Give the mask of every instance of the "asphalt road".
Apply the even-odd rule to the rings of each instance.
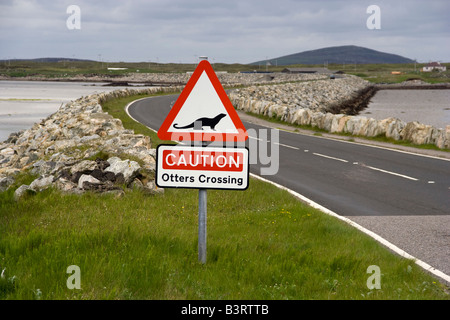
[[[334,212],[350,219],[379,235],[408,253],[450,276],[450,159],[444,159],[384,148],[322,137],[309,134],[302,134],[280,130],[278,142],[268,132],[268,139],[262,139],[261,132],[268,129],[265,125],[274,126],[242,114],[243,124],[250,133],[250,154],[260,149],[264,143],[269,146],[268,140],[272,139],[274,150],[279,149],[279,169],[277,174],[263,177],[295,191]],[[128,112],[137,121],[153,129],[158,130],[178,96],[172,95],[149,98],[137,101],[129,106]],[[250,172],[260,175],[262,166],[267,168],[270,164],[262,165],[258,162],[250,165]]]

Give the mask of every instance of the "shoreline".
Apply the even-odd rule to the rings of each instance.
[[[288,123],[292,121],[299,124],[309,124],[315,127],[322,128],[332,133],[341,131],[353,134],[373,136],[389,131],[388,135],[396,140],[406,139],[418,144],[429,143],[434,144],[439,141],[439,147],[447,148],[446,140],[450,129],[445,127],[433,129],[431,125],[424,125],[420,123],[411,123],[408,132],[413,130],[412,137],[407,131],[402,132],[408,123],[401,115],[395,115],[394,108],[390,114],[388,108],[385,118],[378,117],[375,123],[370,119],[372,112],[367,112],[370,108],[371,100],[377,92],[392,89],[438,89],[450,89],[450,84],[429,84],[412,80],[403,83],[386,85],[375,85],[368,83],[365,87],[358,84],[358,80],[355,85],[361,89],[355,91],[345,99],[336,99],[332,97],[328,99],[330,103],[327,110],[322,110],[323,115],[316,113],[320,110],[308,110],[313,106],[307,105],[302,106],[302,110],[287,110],[292,107],[287,103],[273,104],[267,111],[273,114],[280,116]],[[146,85],[139,86],[133,85],[126,85],[122,82],[109,83],[103,79],[73,79],[66,81],[68,79],[27,79],[21,78],[13,80],[0,79],[0,85],[7,82],[30,83],[42,82],[42,87],[47,91],[46,82],[53,83],[87,85],[97,91],[108,90],[116,90],[116,87],[139,90],[143,87],[153,87]],[[291,85],[295,87],[294,83],[288,84],[276,84],[276,86],[266,85],[254,88],[268,88],[269,91],[278,88]],[[11,119],[5,116],[11,116],[10,112],[4,111],[3,124],[4,129],[8,128],[11,123]],[[247,101],[254,107],[260,107],[255,104],[259,97],[253,97],[257,100]],[[327,80],[326,82],[334,85],[340,80]],[[318,93],[326,94],[328,87],[322,90],[314,91]],[[235,101],[239,110],[243,101]],[[323,106],[323,101],[319,101],[315,104],[319,107]],[[264,110],[268,107],[267,102],[261,101],[265,105]],[[232,90],[236,92],[248,90],[243,89]],[[349,116],[355,119],[347,123]],[[336,102],[332,109],[331,101]],[[421,137],[416,139],[417,132]],[[229,97],[233,99],[233,92]],[[301,87],[301,81],[297,84]],[[351,90],[351,86],[345,90]],[[326,113],[332,113],[326,117]]]

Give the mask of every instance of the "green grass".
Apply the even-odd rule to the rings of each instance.
[[[0,271],[5,269],[4,278],[0,278],[0,299],[265,299],[449,299],[446,287],[409,260],[397,256],[366,235],[338,220],[303,204],[287,192],[259,180],[251,179],[249,188],[245,191],[208,190],[208,218],[207,263],[203,265],[197,259],[198,195],[197,190],[177,189],[166,189],[164,194],[150,196],[139,190],[127,190],[123,197],[88,193],[83,195],[66,195],[52,189],[26,196],[19,202],[14,201],[12,188],[0,194]],[[108,111],[122,119],[126,128],[142,133],[149,133],[145,127],[126,121],[126,113],[119,111],[131,100],[127,99],[108,103]],[[381,271],[381,289],[367,289],[367,267],[377,264]],[[81,289],[67,289],[66,282],[70,275],[65,272],[70,265],[80,266]],[[23,183],[29,184],[34,178],[24,173],[20,175],[15,187]]]
[[[0,284],[0,298],[5,299],[298,299],[448,299],[449,297],[437,280],[426,274],[411,261],[396,256],[370,238],[344,223],[302,204],[290,194],[253,178],[246,192],[208,190],[208,261],[204,266],[197,261],[197,224],[198,194],[196,190],[166,189],[164,195],[148,196],[137,190],[127,192],[121,199],[110,195],[63,195],[53,189],[29,196],[17,203],[12,198],[12,190],[0,195],[0,268],[5,269],[5,278]],[[81,273],[81,289],[68,290],[66,283],[69,276],[65,271],[69,265],[79,265]],[[369,275],[365,272],[371,264],[381,268],[381,289],[368,290],[366,283]]]

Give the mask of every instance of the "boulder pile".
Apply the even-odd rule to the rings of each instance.
[[[419,145],[424,144],[433,144],[442,149],[450,148],[450,124],[443,128],[437,128],[417,122],[405,122],[396,118],[390,118],[381,120],[355,115],[371,98],[371,83],[354,76],[347,75],[343,78],[313,81],[300,83],[291,83],[275,85],[253,86],[246,88],[233,90],[230,94],[230,100],[236,109],[251,113],[263,115],[279,119],[288,123],[315,127],[333,133],[347,133],[353,135],[372,137],[383,136],[397,140],[405,140]]]
[[[123,84],[129,84],[133,83],[137,84],[142,83],[162,85],[185,85],[191,77],[192,71],[185,73],[131,73],[112,77],[108,75],[94,74],[89,75],[83,74],[73,76],[69,78],[65,77],[60,78],[56,77],[51,78],[52,81],[64,81],[93,82],[110,82],[116,85]],[[297,81],[305,81],[322,79],[326,79],[329,75],[321,74],[293,74],[277,72],[273,73],[244,72],[240,73],[230,73],[217,71],[217,75],[220,81],[223,86],[233,87],[245,85],[269,83],[279,83]],[[30,81],[44,81],[49,80],[46,76],[40,75],[26,76],[22,79]],[[4,76],[0,76],[0,80],[12,80],[11,78]]]
[[[81,193],[85,191],[123,193],[124,188],[140,188],[149,193],[161,192],[154,185],[155,151],[151,146],[150,138],[133,132],[124,128],[121,122],[102,110],[101,103],[110,99],[132,95],[144,91],[126,89],[87,96],[65,104],[56,112],[27,130],[11,134],[7,140],[0,144],[0,192],[5,190],[15,183],[17,175],[23,172],[29,172],[37,178],[30,184],[20,186],[15,192],[16,200],[28,192],[35,192],[54,187],[64,192]],[[174,91],[180,88],[168,88],[160,89],[152,88],[144,90],[146,94],[158,90]]]
[[[246,88],[234,90],[230,96],[239,106],[242,102],[257,101],[265,102],[262,106],[258,106],[263,110],[255,110],[255,113],[263,114],[267,114],[279,108],[285,112],[276,112],[276,115],[282,117],[291,114],[300,109],[307,109],[314,111],[326,112],[333,108],[336,104],[340,104],[351,97],[356,96],[357,92],[369,86],[368,82],[358,77],[352,76],[345,76],[345,78],[301,82],[260,86],[251,86]]]

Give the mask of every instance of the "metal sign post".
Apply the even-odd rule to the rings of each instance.
[[[207,230],[207,189],[199,189],[199,203],[198,226],[198,261],[205,265],[207,255],[206,251],[207,245],[206,246]]]

